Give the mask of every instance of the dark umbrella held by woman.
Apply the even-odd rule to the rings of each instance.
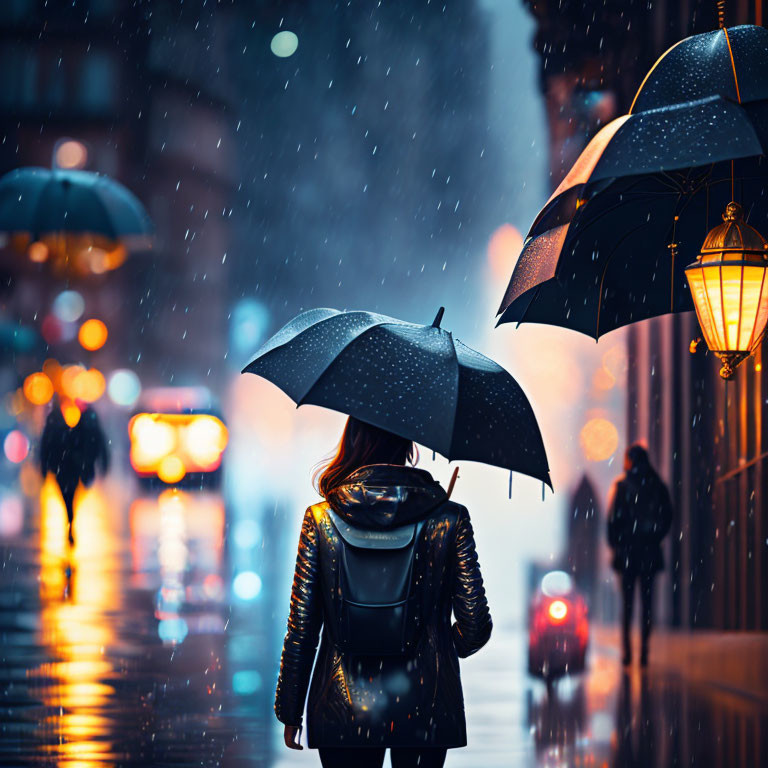
[[[672,507],[668,489],[652,466],[645,448],[637,443],[627,448],[624,464],[625,473],[614,484],[608,519],[608,542],[614,553],[612,567],[620,575],[623,600],[623,662],[625,666],[631,664],[631,625],[636,582],[640,581],[642,610],[642,638],[641,665],[647,665],[652,622],[654,581],[656,574],[665,568],[661,544],[670,529],[672,520]]]

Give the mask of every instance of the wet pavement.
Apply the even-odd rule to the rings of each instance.
[[[271,766],[285,768],[320,764],[314,753],[285,751],[270,708],[286,600],[270,597],[268,551],[255,544],[248,563],[264,577],[263,589],[250,577],[233,589],[233,561],[240,557],[230,546],[224,504],[216,493],[163,492],[133,496],[115,485],[96,486],[79,498],[75,548],[70,552],[65,543],[64,513],[55,487],[43,486],[40,506],[26,510],[23,528],[17,535],[0,539],[0,660],[0,764],[92,768],[100,766]],[[488,647],[462,665],[471,747],[450,752],[447,766],[748,766],[766,764],[768,707],[765,701],[685,681],[657,668],[623,674],[613,647],[592,648],[589,674],[560,684],[551,696],[525,673],[525,632],[501,623]]]

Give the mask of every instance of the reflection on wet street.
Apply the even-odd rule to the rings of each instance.
[[[229,541],[224,502],[217,493],[167,491],[130,498],[118,487],[103,485],[79,493],[74,550],[66,546],[65,513],[56,486],[50,480],[41,488],[39,508],[27,510],[23,531],[3,541],[0,585],[2,648],[2,732],[0,762],[4,765],[53,765],[77,768],[117,765],[237,765],[282,767],[318,765],[315,752],[289,752],[280,746],[280,730],[270,713],[285,601],[271,597],[269,568],[259,544],[249,561],[252,571],[242,570],[238,543]],[[711,688],[690,685],[654,668],[623,674],[614,648],[593,647],[588,675],[560,683],[551,694],[525,673],[525,633],[501,625],[487,649],[463,664],[471,747],[449,753],[448,766],[757,766],[764,755],[768,713],[765,703]],[[236,524],[240,544],[255,544],[260,534],[254,521]]]

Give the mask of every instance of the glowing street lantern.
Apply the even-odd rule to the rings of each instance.
[[[697,260],[685,270],[702,332],[708,347],[722,362],[720,374],[725,380],[733,377],[735,368],[757,348],[768,320],[768,282],[765,277],[768,266],[768,244],[758,231],[745,222],[741,205],[731,201],[723,215],[723,222],[708,233]]]
[[[106,325],[100,320],[93,318],[83,323],[78,332],[78,339],[82,347],[90,351],[94,351],[103,347],[107,340],[108,334]]]
[[[45,373],[39,372],[29,375],[25,380],[23,386],[23,392],[28,401],[34,405],[44,405],[50,401],[54,392],[54,387],[52,381]]]

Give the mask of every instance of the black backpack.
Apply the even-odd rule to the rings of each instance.
[[[339,651],[350,655],[373,656],[405,655],[416,646],[421,634],[420,610],[415,588],[416,550],[424,525],[423,521],[386,530],[376,530],[353,527],[329,508],[329,516],[341,542],[336,585],[337,622],[335,642]]]

